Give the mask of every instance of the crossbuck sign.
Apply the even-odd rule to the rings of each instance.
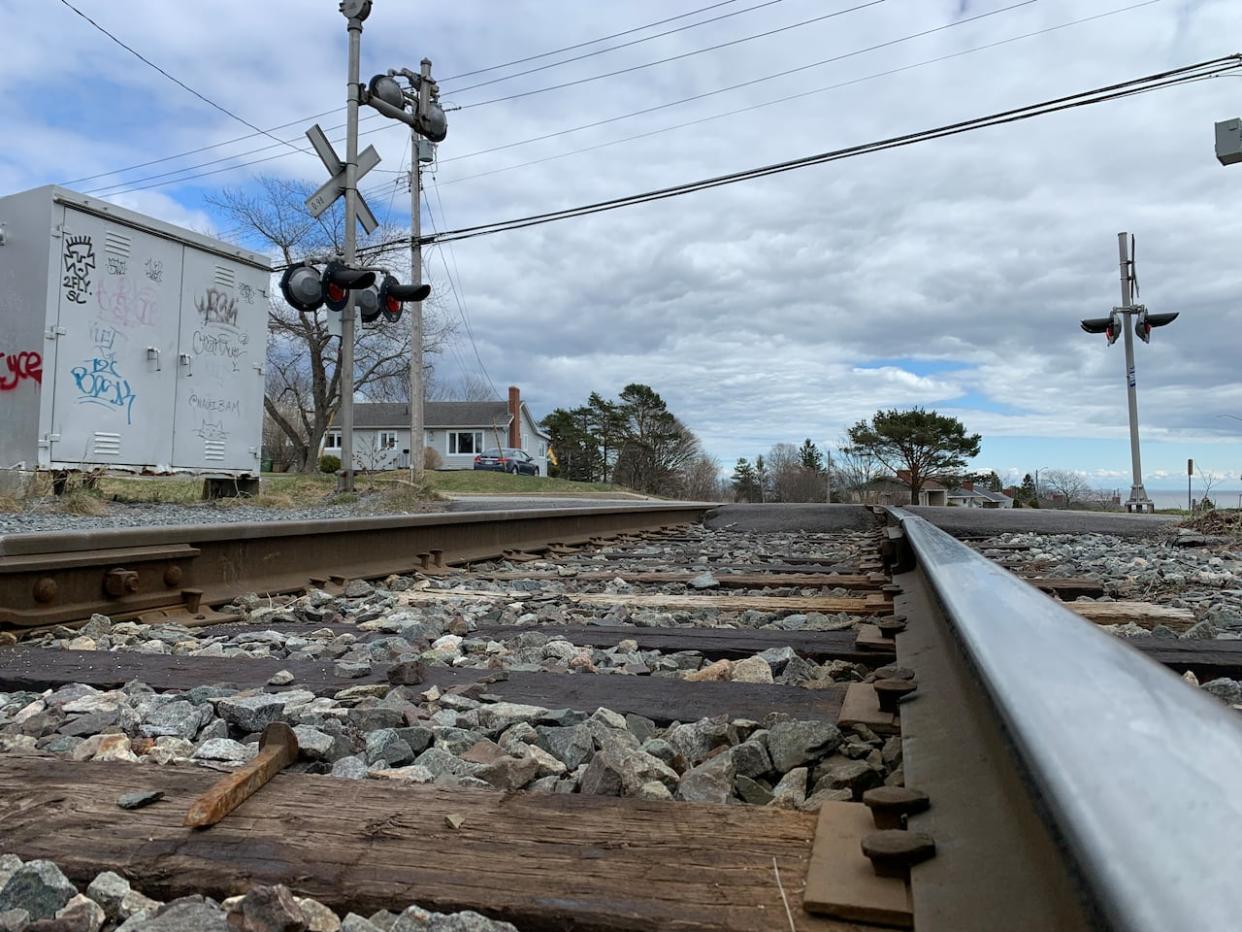
[[[306,136],[330,174],[330,179],[305,201],[305,206],[312,216],[318,217],[345,192],[345,166],[337,156],[328,139],[316,123],[307,131]],[[358,220],[368,235],[378,227],[378,221],[359,191],[356,199]],[[356,181],[360,181],[363,176],[377,165],[381,159],[374,147],[370,145],[358,155]]]

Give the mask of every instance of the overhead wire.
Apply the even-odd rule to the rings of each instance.
[[[804,65],[751,79],[715,89],[557,131],[440,159],[441,165],[542,141],[652,113],[763,83],[911,41],[954,28],[1013,11],[1037,2],[1039,0],[1020,0],[1013,4],[955,20],[882,42],[859,48]]]
[[[1242,69],[1242,54],[1237,53],[1043,101],[910,133],[644,192],[559,210],[439,232],[420,238],[420,244],[446,243],[584,216],[664,199],[851,158],[1020,121],[1212,78]],[[367,247],[373,249],[389,246],[390,242]],[[409,242],[408,237],[391,242]]]
[[[64,5],[116,44],[169,80],[211,107],[260,134],[265,135],[283,145],[289,146],[296,151],[312,154],[311,150],[301,149],[261,128],[201,93],[143,55],[93,19],[68,0],[59,0]]]
[[[1143,0],[1130,5],[984,44],[883,71],[738,108],[636,134],[477,173],[445,179],[445,186],[498,174],[648,138],[679,129],[687,128],[722,119],[733,118],[740,114],[854,85],[957,58],[1131,11],[1158,3],[1163,0]],[[441,160],[447,163],[455,159]]]
[[[868,0],[847,8],[755,34],[628,67],[555,84],[476,102],[459,105],[464,110],[523,98],[632,73],[641,70],[755,40],[869,8],[886,2],[886,0]],[[1033,3],[1038,0],[1026,0]]]
[[[501,396],[490,376],[479,352],[467,311],[464,287],[454,251],[451,244],[447,245],[457,276],[457,288],[453,283],[453,276],[449,271],[447,262],[444,258],[444,247],[438,247],[437,251],[449,282],[451,290],[481,372],[497,398]],[[440,207],[441,218],[447,223],[447,217],[434,173],[431,175],[432,186]],[[434,214],[429,199],[425,199],[429,222],[434,232],[436,226]]]
[[[651,113],[777,79],[889,47],[1002,14],[1036,3],[1039,0],[1020,0],[1014,4],[955,20],[879,43],[856,49],[801,66],[754,78],[734,84],[557,131],[485,148],[460,155],[437,159],[439,164],[446,164],[549,139]],[[289,153],[282,152],[264,158],[227,166],[206,172],[142,184],[136,183],[144,179],[137,179],[123,187],[113,186],[105,196],[113,196],[151,188],[183,183],[260,164],[286,157]],[[379,127],[361,132],[360,136],[383,131],[396,125]]]
[[[622,37],[648,28],[652,28],[735,3],[739,0],[721,0],[716,3],[667,18],[571,45],[502,63],[449,76],[441,80],[450,81],[485,73],[503,68],[526,63],[563,52],[576,50],[600,42]]]
[[[459,94],[482,87],[504,82],[599,55],[629,47],[730,18],[781,3],[785,0],[764,0],[764,2],[655,34],[582,54],[510,74],[486,80],[461,88],[440,88],[443,94]],[[440,84],[450,80],[446,78]]]
[[[346,107],[337,107],[328,110],[302,117],[264,129],[255,128],[253,132],[229,139],[108,171],[61,182],[65,187],[125,173],[227,146],[296,125],[345,111]],[[740,0],[722,0],[707,6],[615,33],[519,59],[459,74],[442,80],[448,81],[479,74],[557,54],[644,30],[735,3]],[[60,0],[67,6],[97,29],[134,54],[138,54],[89,17],[65,0]],[[174,81],[177,80],[156,66],[152,65]]]

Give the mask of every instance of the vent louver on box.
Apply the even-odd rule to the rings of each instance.
[[[210,460],[223,461],[225,458],[226,447],[224,441],[212,440],[204,440],[204,460]]]
[[[216,285],[231,288],[235,286],[235,272],[232,268],[216,265],[214,271],[214,281]]]
[[[112,230],[105,230],[105,252],[123,259],[127,259],[131,255],[132,237]]]
[[[92,453],[94,457],[105,456],[118,456],[120,452],[121,435],[117,433],[95,431],[93,435]]]

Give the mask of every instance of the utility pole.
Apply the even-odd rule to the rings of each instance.
[[[409,379],[411,439],[410,479],[413,484],[421,483],[424,476],[424,406],[425,398],[423,344],[424,338],[423,305],[421,301],[414,303],[412,310],[410,372]],[[411,284],[422,285],[421,232],[421,170],[423,141],[416,126],[411,125],[411,172],[410,177],[411,199]],[[431,99],[431,61],[425,57],[421,63],[418,87],[418,113],[427,113]]]
[[[1144,488],[1142,477],[1139,437],[1133,334],[1130,326],[1123,326],[1126,369],[1127,391],[1132,467],[1132,485],[1129,498],[1126,503],[1127,511],[1154,512],[1154,506]],[[1133,309],[1133,260],[1130,254],[1130,237],[1126,232],[1118,233],[1119,260],[1122,298],[1122,309]]]
[[[345,228],[344,235],[344,264],[350,268],[355,264],[356,256],[358,125],[361,24],[370,11],[370,0],[345,0],[341,5],[341,11],[348,19],[347,133],[344,166]],[[342,446],[342,474],[338,484],[339,490],[348,492],[354,490],[354,463],[353,446],[354,342],[356,307],[354,294],[351,289],[341,322],[341,373],[340,377]]]
[[[826,504],[831,504],[832,490],[832,458],[830,449],[825,449],[826,465],[825,471],[826,481]]]

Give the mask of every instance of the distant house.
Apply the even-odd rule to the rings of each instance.
[[[857,497],[865,503],[871,504],[903,506],[912,504],[910,489],[910,474],[908,470],[898,470],[894,476],[886,476],[873,479]],[[943,506],[947,504],[948,488],[933,479],[924,479],[919,495],[919,505]]]
[[[949,490],[946,497],[948,505],[953,506],[979,508],[1012,508],[1014,499],[1002,492],[993,492],[989,490],[975,488],[973,481],[967,480],[962,482],[959,488]]]
[[[424,406],[424,445],[437,451],[445,469],[472,469],[474,456],[485,450],[500,447],[522,449],[534,459],[541,475],[547,476],[549,436],[540,429],[515,386],[510,386],[508,402],[426,402]],[[407,403],[354,403],[354,454],[357,468],[368,470],[408,468],[410,461],[410,411]],[[340,456],[341,452],[341,431],[334,427],[325,433],[321,453]]]

